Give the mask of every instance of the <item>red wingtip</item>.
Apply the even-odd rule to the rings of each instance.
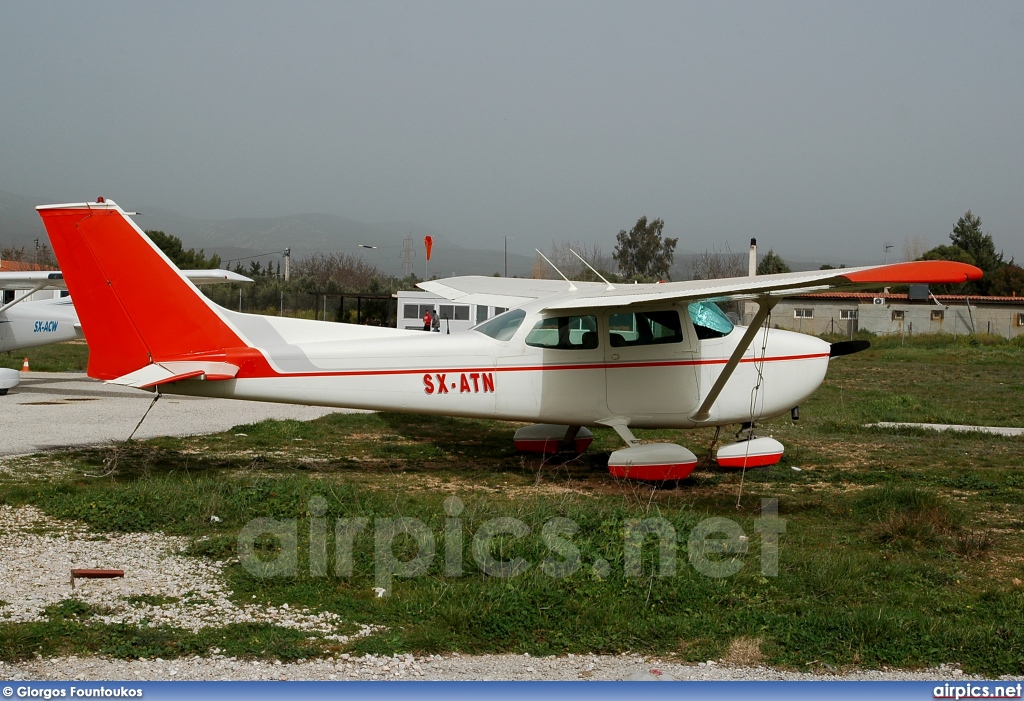
[[[852,283],[865,284],[875,283],[880,284],[955,284],[980,279],[983,275],[983,271],[977,267],[964,263],[949,261],[914,261],[880,266],[841,275]]]

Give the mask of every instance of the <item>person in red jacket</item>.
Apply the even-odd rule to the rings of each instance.
[[[432,311],[428,309],[425,313],[423,317],[423,330],[428,332],[431,331],[432,317]]]

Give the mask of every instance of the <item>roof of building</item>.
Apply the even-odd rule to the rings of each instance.
[[[872,300],[880,297],[887,300],[904,301],[910,301],[907,293],[892,294],[877,292],[822,292],[801,295],[797,298],[856,300]],[[935,299],[941,302],[963,302],[969,299],[972,304],[1024,304],[1024,297],[1012,296],[986,296],[964,295],[934,295]],[[927,300],[915,300],[923,303]]]
[[[50,270],[51,268],[32,263],[9,260],[4,260],[0,259],[0,272],[16,272],[35,271]]]

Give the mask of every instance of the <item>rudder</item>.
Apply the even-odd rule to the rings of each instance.
[[[226,349],[240,349],[247,345],[225,322],[210,303],[125,213],[113,201],[70,204],[38,207],[90,347],[88,375],[97,379],[110,380],[126,375],[155,362],[222,358]]]

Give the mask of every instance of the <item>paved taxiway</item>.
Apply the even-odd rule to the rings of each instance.
[[[111,385],[92,380],[82,373],[48,373],[30,372],[23,375],[21,384],[0,398],[0,455],[15,455],[62,447],[102,444],[126,439],[143,416],[153,397],[149,392]],[[282,404],[165,395],[157,402],[135,435],[136,439],[213,433],[267,419],[285,419],[308,420],[343,410]]]

